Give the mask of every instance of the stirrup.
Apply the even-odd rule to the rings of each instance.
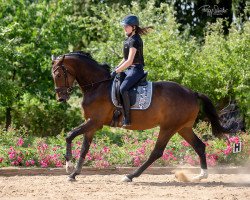
[[[127,127],[131,126],[131,124],[130,120],[128,120],[124,119],[123,122],[122,128],[123,127]]]

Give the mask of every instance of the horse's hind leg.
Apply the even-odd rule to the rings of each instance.
[[[194,180],[198,180],[205,179],[208,177],[207,166],[205,149],[205,145],[197,136],[194,132],[193,133],[192,127],[188,127],[190,128],[185,128],[179,131],[178,133],[191,145],[198,155],[200,159],[201,173],[197,176],[192,179]]]
[[[166,130],[161,128],[158,138],[153,151],[152,151],[150,156],[149,156],[148,160],[143,163],[139,168],[132,173],[128,175],[125,176],[122,180],[122,181],[127,182],[131,182],[134,177],[136,177],[140,176],[143,172],[145,170],[149,167],[152,163],[163,155],[163,152],[168,142],[172,136],[175,132],[174,131]]]

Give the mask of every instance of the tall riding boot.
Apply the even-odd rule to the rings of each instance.
[[[130,103],[129,92],[127,91],[123,93],[122,96],[123,102],[124,116],[123,127],[127,127],[131,125],[130,116]]]

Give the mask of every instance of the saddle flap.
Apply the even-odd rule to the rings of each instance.
[[[137,85],[132,88],[129,92],[131,107],[131,109],[136,110],[144,110],[148,108],[150,106],[152,98],[153,88],[152,82],[145,81],[145,78],[143,83],[142,81],[142,83],[146,85],[139,85],[137,82]],[[122,108],[121,96],[120,93],[118,85],[117,85],[119,81],[118,82],[114,80],[112,85],[111,94],[111,99],[115,107],[120,108]]]
[[[139,80],[138,85],[141,86],[146,86],[147,84],[147,79],[146,81],[148,73],[147,70],[145,73],[144,71],[144,76]]]

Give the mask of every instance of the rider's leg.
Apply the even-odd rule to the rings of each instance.
[[[126,72],[127,76],[126,77],[122,83],[120,87],[120,92],[122,96],[124,113],[124,118],[123,127],[129,126],[131,124],[130,115],[130,104],[129,91],[144,75],[143,69],[133,68],[135,67],[133,67]]]

